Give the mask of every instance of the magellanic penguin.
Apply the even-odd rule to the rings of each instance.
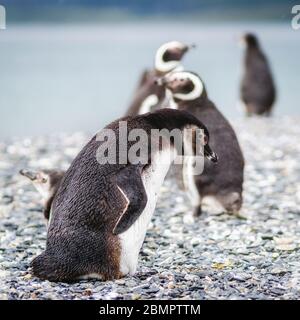
[[[241,92],[240,94],[242,102],[245,107],[247,115],[263,115],[270,116],[276,96],[276,92],[274,82],[268,61],[259,44],[259,42],[256,36],[252,34],[247,34],[242,38],[246,48],[244,60],[243,75],[241,85]]]
[[[166,129],[170,131],[176,128],[182,131],[188,128],[198,128],[204,133],[200,143],[204,150],[205,156],[213,161],[218,159],[209,146],[209,134],[206,128],[199,120],[189,113],[177,110],[164,109],[134,117],[125,117],[108,125],[104,130],[112,132],[110,136],[115,139],[114,143],[98,137],[103,134],[103,130],[91,139],[74,160],[64,176],[53,200],[51,218],[47,236],[46,250],[34,259],[31,264],[33,274],[43,279],[68,282],[78,279],[98,278],[103,280],[119,278],[129,274],[134,274],[136,270],[138,261],[138,255],[146,234],[147,227],[154,211],[159,190],[171,163],[176,154],[177,145],[172,142],[168,144],[152,144],[152,129]],[[151,138],[151,142],[146,147],[146,163],[130,161],[124,164],[120,160],[120,151],[126,149],[130,151],[135,144],[128,136],[136,129],[142,129],[147,141]],[[116,145],[116,163],[101,163],[101,151],[108,144],[110,148]],[[126,122],[129,135],[122,134],[121,125]],[[190,143],[196,153],[194,140],[199,136],[195,136]],[[150,145],[159,145],[158,149],[148,150]],[[129,159],[129,151],[125,156]]]
[[[172,41],[162,45],[156,52],[154,70],[146,70],[142,75],[135,93],[134,98],[126,113],[127,116],[133,116],[146,113],[155,110],[165,98],[165,90],[155,85],[155,81],[156,77],[164,75],[171,71],[176,70],[181,68],[181,61],[187,51],[195,45],[189,46],[177,41]]]
[[[200,175],[193,175],[190,163],[184,163],[183,168],[183,182],[193,206],[194,206],[196,216],[201,213],[201,204],[203,199],[207,197],[217,201],[227,212],[237,213],[240,209],[242,205],[242,197],[244,174],[244,158],[235,133],[232,127],[210,99],[208,97],[204,84],[197,74],[190,72],[176,72],[168,74],[164,77],[157,80],[157,84],[164,87],[172,92],[173,99],[178,109],[187,111],[205,123],[210,133],[210,144],[217,153],[220,160],[217,166],[205,160],[204,172]]]
[[[58,170],[45,170],[37,171],[24,169],[20,171],[20,174],[26,177],[30,180],[41,195],[43,200],[44,208],[44,216],[47,221],[49,221],[51,212],[52,203],[55,195],[59,187],[61,181],[66,171]]]

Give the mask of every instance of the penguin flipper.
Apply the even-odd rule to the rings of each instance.
[[[113,232],[116,235],[120,234],[128,230],[134,223],[138,219],[140,215],[143,211],[146,205],[148,200],[141,176],[142,170],[142,166],[138,165],[129,165],[124,169],[120,171],[117,177],[117,186],[122,196],[126,199],[127,203],[122,214],[114,227]]]

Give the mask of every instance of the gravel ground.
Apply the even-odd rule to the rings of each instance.
[[[249,119],[234,123],[247,160],[244,190],[244,207],[239,217],[213,212],[212,208],[206,207],[203,214],[196,222],[191,224],[187,214],[191,212],[191,208],[184,194],[176,188],[176,184],[169,177],[162,188],[156,211],[141,253],[138,271],[135,276],[105,283],[97,281],[84,281],[74,284],[52,283],[34,278],[29,274],[29,262],[45,248],[46,229],[41,209],[40,196],[26,179],[18,175],[18,170],[24,167],[39,168],[66,168],[81,146],[86,140],[87,136],[83,134],[65,135],[56,135],[34,139],[16,139],[7,143],[0,143],[0,298],[5,299],[201,299],[300,299],[300,180],[299,145],[300,132],[299,119],[285,118],[283,119]]]

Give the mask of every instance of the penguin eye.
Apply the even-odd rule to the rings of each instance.
[[[193,91],[194,88],[194,84],[192,82],[188,81],[183,84],[182,88],[185,92],[189,92]]]

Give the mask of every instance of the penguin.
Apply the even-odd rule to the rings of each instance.
[[[159,148],[149,149],[150,142],[146,147],[147,155],[145,163],[141,161],[128,161],[124,163],[120,161],[120,151],[125,148],[124,137],[127,142],[127,151],[135,144],[128,136],[121,133],[121,126],[125,121],[129,132],[139,129],[145,134],[147,142],[152,135],[152,130],[169,130],[178,129],[182,131],[188,128],[200,129],[203,133],[203,138],[199,140],[204,149],[204,156],[213,161],[217,162],[217,156],[209,146],[209,133],[202,122],[189,113],[177,110],[164,109],[133,117],[125,117],[115,121],[107,126],[90,140],[74,160],[65,174],[55,195],[52,206],[51,220],[48,230],[46,248],[44,252],[33,260],[31,264],[33,274],[42,279],[46,279],[50,281],[71,282],[81,279],[97,278],[103,280],[117,279],[128,274],[133,275],[137,267],[139,252],[144,240],[147,228],[154,211],[159,191],[171,163],[176,155],[176,150],[180,150],[171,138],[169,144],[151,142],[151,146],[156,144]],[[102,162],[103,156],[99,156],[99,152],[106,142],[98,138],[106,131],[112,132],[115,140],[117,158],[116,163]],[[185,142],[190,143],[196,155],[195,140],[198,136],[194,135],[192,140]],[[113,143],[108,142],[110,149]],[[129,158],[129,151],[125,155]],[[158,138],[154,134],[154,140]]]
[[[156,83],[170,91],[172,93],[173,103],[177,105],[177,109],[187,111],[205,123],[206,126],[211,135],[210,144],[217,153],[220,161],[216,167],[212,162],[205,161],[204,169],[201,175],[193,175],[192,167],[190,163],[183,163],[183,183],[189,198],[194,208],[194,215],[199,216],[202,211],[201,205],[203,200],[213,200],[224,211],[232,213],[238,213],[242,205],[243,198],[242,196],[244,176],[244,158],[236,135],[231,125],[209,98],[204,84],[198,75],[192,72],[173,72],[162,78],[157,79]]]
[[[45,170],[37,171],[25,169],[20,170],[20,174],[30,180],[41,195],[43,199],[44,208],[43,213],[44,211],[44,216],[47,221],[49,221],[53,199],[58,189],[62,179],[66,171],[58,170]]]
[[[157,51],[155,57],[155,64],[154,69],[150,71],[148,70],[144,71],[139,82],[134,98],[129,107],[126,114],[128,116],[134,116],[140,114],[146,113],[158,107],[165,97],[165,90],[159,87],[154,84],[156,77],[164,75],[173,70],[177,70],[182,68],[181,61],[185,54],[191,48],[195,47],[195,45],[191,45],[189,46],[177,41],[173,41],[163,44]]]
[[[267,58],[263,52],[256,36],[252,34],[248,33],[243,36],[243,42],[246,48],[245,52],[243,74],[240,89],[240,95],[242,103],[245,107],[246,113],[248,116],[255,115],[263,115],[268,116],[271,114],[272,108],[276,98],[276,90],[271,70]]]

